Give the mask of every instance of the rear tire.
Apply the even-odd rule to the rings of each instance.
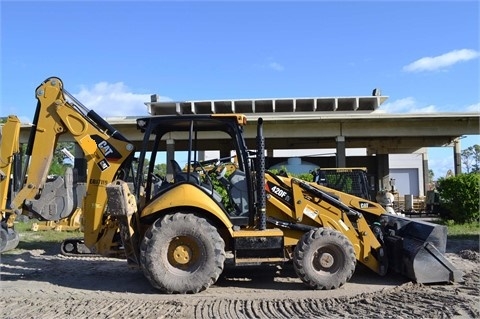
[[[141,245],[140,252],[141,265],[145,276],[155,288],[167,293],[195,293],[204,290],[217,281],[223,270],[225,258],[224,242],[215,227],[210,224],[206,219],[187,213],[178,213],[158,219],[147,231]]]
[[[341,286],[351,278],[356,266],[356,256],[352,245],[346,236],[336,230],[325,228],[321,228],[305,233],[295,248],[294,253],[293,263],[295,271],[300,279],[307,285],[315,289],[324,290],[336,289]]]

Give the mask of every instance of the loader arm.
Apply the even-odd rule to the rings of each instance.
[[[268,198],[269,204],[277,209],[270,208],[270,215],[277,220],[283,220],[287,217],[291,218],[292,228],[298,227],[300,230],[301,225],[309,226],[313,228],[324,227],[334,229],[344,234],[352,244],[358,261],[377,273],[384,275],[387,269],[385,261],[382,257],[384,254],[384,248],[371,229],[364,217],[361,213],[343,204],[340,200],[304,181],[294,178],[283,178],[270,174],[265,174],[266,178],[266,189],[269,194]]]
[[[291,231],[303,232],[309,227],[318,228],[318,227],[335,229],[345,235],[353,246],[356,260],[380,275],[385,275],[390,270],[400,273],[418,282],[424,283],[462,281],[462,272],[456,269],[444,256],[447,237],[447,227],[423,221],[410,219],[387,213],[379,204],[345,193],[312,183],[308,183],[296,178],[277,176],[267,171],[266,186],[268,197],[270,222],[275,225],[289,229],[290,238],[285,239],[286,244],[295,244],[295,238],[299,236]]]
[[[106,250],[110,249],[112,235],[116,230],[115,222],[104,216],[107,201],[106,186],[118,177],[124,178],[126,174],[126,169],[132,158],[134,150],[133,145],[109,124],[93,111],[86,108],[63,88],[63,84],[60,79],[53,77],[48,79],[38,86],[35,92],[38,103],[31,132],[26,151],[27,159],[25,174],[26,182],[24,186],[12,200],[11,208],[17,212],[44,220],[58,220],[69,216],[77,209],[77,204],[82,204],[84,235],[85,245],[94,251]],[[86,196],[79,199],[74,191],[75,186],[71,170],[67,170],[64,178],[59,177],[52,181],[46,179],[59,138],[62,134],[69,134],[83,151],[87,166]],[[66,99],[67,95],[71,101]]]

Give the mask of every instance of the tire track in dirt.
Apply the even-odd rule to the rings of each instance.
[[[278,318],[346,318],[350,317],[363,318],[478,318],[480,314],[478,307],[480,289],[478,285],[479,271],[466,274],[465,284],[442,286],[432,286],[410,283],[389,290],[349,297],[322,299],[256,299],[242,300],[230,298],[210,298],[204,299],[192,296],[191,301],[126,299],[117,297],[111,300],[111,294],[99,292],[97,296],[74,294],[67,297],[48,293],[44,296],[29,296],[25,299],[7,296],[0,303],[4,319],[35,318],[152,318]]]
[[[480,271],[478,253],[470,250],[468,254],[449,255],[457,265],[470,265],[464,276],[465,283],[450,285],[426,285],[409,283],[373,292],[336,297],[316,291],[306,290],[291,284],[291,278],[285,278],[287,283],[283,286],[277,282],[242,280],[244,273],[240,272],[237,280],[224,282],[196,295],[163,295],[152,289],[140,273],[127,268],[124,261],[87,259],[67,259],[57,256],[26,253],[2,256],[2,282],[0,286],[0,315],[4,319],[45,318],[79,319],[104,318],[200,318],[242,318],[246,319],[259,318],[388,318],[480,318]]]

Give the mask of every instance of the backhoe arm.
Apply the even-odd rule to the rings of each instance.
[[[3,213],[2,219],[6,217],[5,215],[8,195],[12,171],[15,159],[19,154],[20,120],[15,116],[12,115],[7,118],[7,122],[3,126],[1,134],[0,149],[0,208]]]
[[[14,222],[16,214],[6,208],[9,193],[9,189],[13,195],[13,188],[15,181],[11,179],[13,167],[16,167],[19,162],[19,145],[20,123],[19,119],[15,116],[9,116],[1,131],[0,148],[0,211],[1,215],[0,230],[0,253],[14,248],[18,245],[19,237],[17,233],[13,230]]]
[[[23,208],[27,208],[29,214],[41,219],[52,220],[56,220],[70,215],[73,211],[72,184],[71,180],[64,181],[60,180],[52,183],[47,183],[47,177],[57,143],[60,135],[66,133],[67,129],[58,115],[57,110],[63,104],[62,97],[62,93],[56,81],[52,80],[51,86],[43,83],[36,90],[36,97],[38,101],[33,123],[26,151],[26,161],[25,165],[28,169],[24,170],[26,181],[25,185],[13,199],[11,204],[11,208],[20,212]],[[56,192],[61,189],[65,190],[55,202]],[[63,207],[52,207],[56,202],[59,204]],[[47,209],[48,213],[43,210]]]
[[[24,186],[12,201],[11,208],[37,218],[48,220],[57,220],[67,217],[74,212],[78,204],[82,203],[84,233],[86,246],[92,246],[97,242],[105,222],[103,217],[106,207],[106,185],[117,178],[125,178],[125,168],[133,156],[134,148],[130,142],[97,114],[84,106],[65,90],[60,79],[53,77],[43,82],[35,91],[38,102],[33,124],[26,152],[27,158],[26,182]],[[52,181],[46,179],[58,141],[61,134],[70,134],[72,140],[76,141],[83,151],[87,166],[86,196],[82,198],[77,198],[72,171],[67,169],[64,179],[60,177]]]

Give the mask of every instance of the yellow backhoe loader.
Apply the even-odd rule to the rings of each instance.
[[[180,115],[137,118],[137,127],[144,137],[136,160],[133,144],[102,118],[84,106],[66,91],[60,78],[51,77],[35,90],[38,104],[27,152],[30,159],[26,184],[12,199],[8,212],[4,209],[7,222],[18,213],[45,220],[57,220],[73,213],[78,205],[82,209],[84,238],[64,241],[61,249],[66,255],[86,254],[125,257],[130,265],[139,267],[153,286],[166,293],[197,293],[215,283],[224,269],[226,258],[236,266],[253,265],[276,265],[291,262],[298,276],[309,287],[316,289],[335,289],[350,279],[358,262],[382,276],[390,271],[401,273],[418,282],[425,283],[462,281],[462,273],[454,268],[443,255],[446,244],[446,227],[388,214],[379,204],[313,183],[271,173],[265,170],[265,147],[262,118],[257,122],[257,146],[255,150],[248,149],[243,134],[247,119],[242,114]],[[70,134],[82,149],[87,165],[87,181],[83,188],[78,185],[71,170],[54,183],[46,183],[46,176],[56,142],[60,134]],[[234,170],[230,157],[202,162],[198,157],[212,139],[218,147],[235,155]],[[165,160],[173,171],[173,179],[158,178],[154,172],[155,165]],[[9,231],[13,231],[13,223],[6,223]],[[181,169],[180,160],[184,162],[186,169]]]

